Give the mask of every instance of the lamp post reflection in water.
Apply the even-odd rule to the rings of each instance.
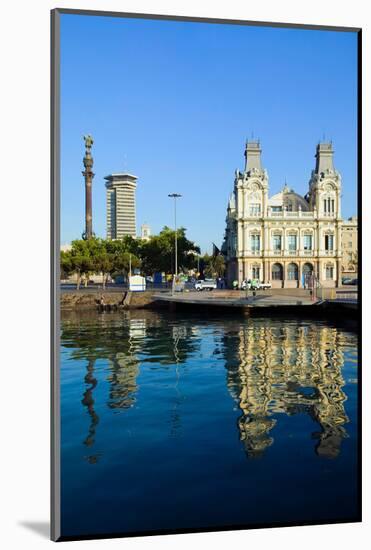
[[[173,194],[168,194],[168,197],[174,199],[174,220],[175,242],[175,264],[173,280],[172,289],[173,294],[174,292],[175,284],[175,280],[178,274],[178,262],[177,241],[177,221],[176,206],[176,202],[177,198],[179,198],[183,195],[176,193],[171,193]]]

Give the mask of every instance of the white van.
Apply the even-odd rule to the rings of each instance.
[[[204,280],[200,280],[196,281],[194,288],[198,291],[209,290],[207,291],[212,291],[212,290],[217,288],[217,285],[215,280],[211,279],[206,279]]]

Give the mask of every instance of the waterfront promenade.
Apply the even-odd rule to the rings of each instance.
[[[185,304],[197,306],[206,306],[233,307],[237,308],[254,307],[304,306],[312,306],[318,299],[313,300],[309,293],[293,294],[280,294],[276,293],[272,294],[263,293],[254,295],[250,292],[249,293],[234,291],[225,292],[221,292],[197,293],[199,292],[179,293],[170,293],[153,294],[156,300],[177,304]]]
[[[210,292],[199,292],[195,291],[173,292],[169,289],[153,289],[142,292],[131,292],[122,288],[112,286],[106,289],[99,288],[63,289],[60,297],[61,309],[96,309],[101,307],[103,302],[103,309],[169,309],[186,308],[201,312],[219,308],[244,311],[273,311],[277,313],[289,310],[293,313],[298,313],[303,307],[307,311],[318,312],[325,308],[328,312],[348,310],[358,311],[357,289],[326,289],[326,293],[322,292],[312,297],[310,290],[298,289],[279,289],[251,292],[227,290],[217,290]]]
[[[348,292],[337,289],[328,289],[333,291],[319,296],[312,296],[310,290],[297,289],[283,290],[255,292],[257,293],[238,291],[224,291],[205,293],[190,292],[178,293],[164,293],[154,294],[153,298],[157,301],[164,303],[168,303],[170,307],[186,306],[203,309],[211,307],[235,308],[245,310],[251,310],[265,308],[273,309],[277,311],[290,309],[294,310],[300,307],[323,308],[330,310],[350,310],[357,311],[358,307],[357,291]]]

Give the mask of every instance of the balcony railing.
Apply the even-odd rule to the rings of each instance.
[[[269,249],[270,250],[265,250],[263,255],[266,256],[277,256],[290,257],[297,256],[304,257],[313,256],[314,254],[314,250],[289,250],[279,249],[275,250]]]
[[[301,212],[301,217],[310,218],[314,218],[314,212]]]
[[[265,250],[245,250],[238,253],[239,257],[250,256],[260,257],[265,256],[270,256],[293,257],[312,257],[316,255],[323,256],[333,257],[337,256],[337,250],[322,250],[318,251],[313,249],[307,250],[295,250],[273,249],[267,249]]]
[[[315,217],[315,213],[311,211],[310,212],[302,211],[280,211],[278,212],[268,211],[268,217],[275,218],[299,218],[314,219]]]
[[[255,256],[259,256],[258,257],[262,255],[262,251],[260,250],[246,250],[242,252],[244,253],[239,255],[251,256],[251,255]]]

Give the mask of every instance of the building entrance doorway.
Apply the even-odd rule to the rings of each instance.
[[[272,267],[272,287],[277,288],[282,288],[283,278],[283,267],[282,265],[278,263],[274,263]]]
[[[311,277],[313,273],[313,265],[309,263],[305,263],[303,266],[302,271],[302,286],[305,288],[309,288],[309,285]]]

